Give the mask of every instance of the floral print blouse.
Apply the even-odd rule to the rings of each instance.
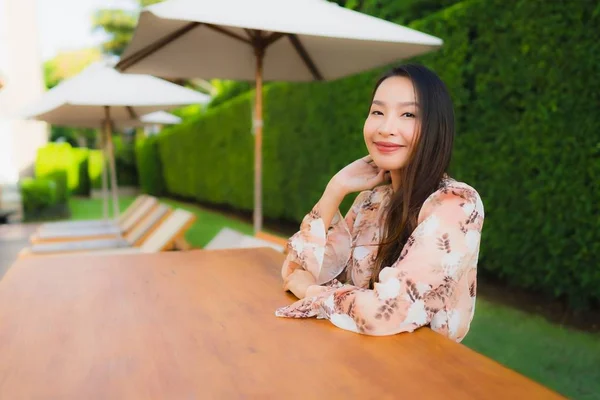
[[[464,183],[445,177],[440,186],[423,204],[418,217],[418,225],[405,244],[397,261],[381,270],[373,289],[369,289],[369,283],[378,247],[385,209],[392,195],[391,185],[377,187],[359,194],[344,219],[338,210],[326,232],[318,204],[302,221],[300,229],[288,242],[288,254],[281,271],[284,279],[297,267],[309,271],[315,278],[317,284],[309,287],[305,298],[276,311],[277,317],[302,318],[314,317],[327,319],[339,328],[368,335],[390,335],[402,332],[411,332],[424,325],[460,343],[467,333],[475,310],[477,262],[484,215],[483,204],[476,190]]]

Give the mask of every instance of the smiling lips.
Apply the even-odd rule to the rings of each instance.
[[[378,151],[381,153],[387,154],[392,153],[405,147],[401,145],[389,142],[382,142],[378,141],[380,142],[374,142],[375,145]]]

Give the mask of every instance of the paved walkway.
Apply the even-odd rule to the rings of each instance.
[[[29,237],[36,229],[38,225],[36,224],[12,224],[4,225],[0,225],[0,277],[1,279],[17,258],[18,252],[29,244]]]

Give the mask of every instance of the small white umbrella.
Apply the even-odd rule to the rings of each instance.
[[[255,156],[254,225],[255,231],[262,229],[262,79],[271,80],[303,81],[335,79],[435,50],[443,44],[441,39],[383,20],[350,10],[324,0],[170,0],[147,7],[142,12],[132,40],[116,67],[122,71],[133,73],[145,73],[168,78],[218,78],[256,81],[256,93],[254,126],[255,136]]]
[[[24,117],[47,122],[51,124],[76,127],[104,127],[104,135],[101,134],[101,147],[106,150],[110,167],[114,218],[119,216],[115,161],[111,131],[115,127],[131,127],[155,124],[157,118],[164,123],[165,114],[151,116],[147,114],[191,104],[205,103],[209,100],[208,96],[152,76],[123,74],[113,69],[109,62],[98,62],[89,66],[79,74],[66,80],[42,95],[41,99],[24,112]],[[106,203],[107,199],[105,195],[105,210],[104,217],[108,218]],[[142,121],[140,115],[151,119]],[[102,183],[106,186],[106,178]]]
[[[173,125],[178,124],[182,122],[181,118],[173,114],[167,113],[163,111],[159,111],[144,116],[140,118],[140,122],[144,123],[145,131],[146,135],[152,135],[158,133],[163,125]]]
[[[158,112],[151,113],[140,117],[139,121],[146,125],[173,125],[178,124],[182,122],[181,118],[173,114],[162,111],[156,111]]]

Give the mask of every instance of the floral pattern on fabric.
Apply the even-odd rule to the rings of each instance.
[[[484,208],[478,193],[468,185],[446,177],[438,189],[425,201],[419,213],[418,225],[405,244],[397,261],[381,270],[373,289],[368,287],[376,256],[385,207],[392,195],[391,185],[383,186],[360,193],[344,219],[338,211],[327,231],[321,218],[318,205],[303,219],[299,232],[290,238],[288,245],[289,252],[282,269],[283,277],[289,276],[296,267],[311,272],[320,287],[311,286],[307,292],[317,294],[276,310],[276,316],[292,318],[324,318],[340,328],[367,335],[390,335],[402,332],[411,332],[420,327],[426,326],[456,341],[461,341],[467,333],[475,310],[477,264],[484,217]]]

